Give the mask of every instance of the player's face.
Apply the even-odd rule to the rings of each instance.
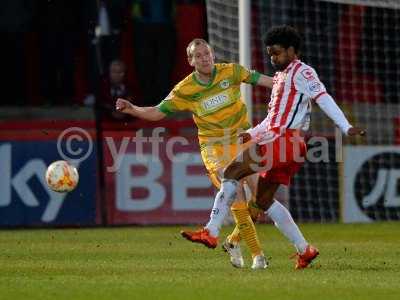
[[[283,71],[290,63],[293,59],[293,47],[289,47],[287,50],[279,45],[273,45],[266,48],[268,56],[270,56],[272,66],[277,70],[279,71]]]
[[[213,70],[214,66],[214,55],[212,51],[208,45],[204,44],[200,44],[192,47],[192,52],[191,50],[192,55],[188,58],[189,62],[190,65],[195,68],[195,70],[199,72],[200,73],[207,74],[211,74]]]

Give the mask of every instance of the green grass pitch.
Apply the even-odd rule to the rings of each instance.
[[[302,224],[301,228],[308,240],[320,248],[320,255],[310,269],[294,271],[294,261],[288,258],[295,250],[273,225],[257,225],[264,249],[270,260],[270,267],[265,270],[251,271],[249,253],[245,251],[246,269],[235,269],[230,265],[227,255],[218,248],[212,251],[199,244],[193,244],[180,237],[179,230],[183,227],[134,227],[99,229],[16,230],[0,230],[0,299],[75,299],[227,299],[293,299],[297,300],[336,299],[400,299],[400,222],[349,225],[337,224]],[[232,227],[224,227],[223,235],[227,234]]]

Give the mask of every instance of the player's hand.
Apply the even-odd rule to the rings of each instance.
[[[251,135],[249,133],[245,132],[241,133],[240,132],[239,136],[238,136],[241,143],[244,144],[250,141],[251,139]]]
[[[366,134],[366,130],[361,128],[356,127],[352,127],[347,131],[347,135],[350,136],[354,136],[358,135],[361,136],[365,136]]]
[[[121,98],[118,98],[115,105],[115,109],[120,112],[124,113],[128,113],[130,109],[134,108],[133,107],[133,104],[129,101],[125,99]]]

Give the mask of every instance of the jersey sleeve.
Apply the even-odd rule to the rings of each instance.
[[[304,94],[313,100],[317,100],[322,95],[326,94],[326,89],[324,85],[320,80],[315,70],[309,66],[301,67],[295,75],[295,84],[298,91]]]
[[[254,85],[256,85],[258,81],[261,74],[258,72],[254,70],[249,70],[246,68],[238,64],[233,64],[234,70],[235,78],[237,78],[237,83],[243,82],[248,83]]]
[[[179,91],[175,89],[170,92],[168,96],[157,105],[157,107],[160,111],[168,116],[178,111],[190,110],[189,109],[189,108],[186,100],[180,97],[179,96]]]

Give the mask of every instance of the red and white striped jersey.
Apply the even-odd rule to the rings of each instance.
[[[275,131],[282,132],[286,129],[297,129],[308,130],[310,121],[311,107],[311,100],[316,100],[327,92],[325,87],[319,79],[315,70],[311,67],[299,60],[293,60],[284,71],[277,72],[273,78],[273,84],[267,117],[259,125],[247,131],[257,140],[259,135],[265,135],[265,132]]]

